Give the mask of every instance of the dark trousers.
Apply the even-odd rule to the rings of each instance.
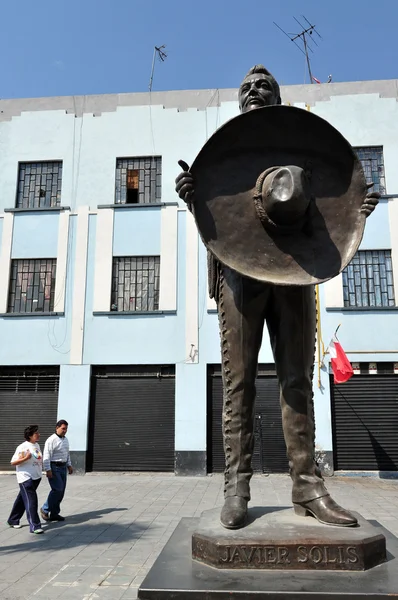
[[[48,479],[51,489],[47,499],[42,508],[44,512],[49,513],[51,518],[60,514],[60,505],[64,496],[67,480],[67,466],[59,466],[54,463],[51,463],[52,478]]]
[[[20,491],[15,501],[8,519],[8,523],[11,525],[18,525],[25,511],[27,516],[31,532],[42,527],[38,514],[38,499],[36,491],[41,481],[41,478],[33,480],[31,479],[19,484]]]
[[[315,437],[312,385],[315,346],[316,320],[315,295],[313,286],[277,286],[245,278],[227,267],[222,267],[219,280],[218,308],[221,340],[224,394],[223,425],[224,448],[226,461],[224,497],[239,496],[250,499],[249,481],[252,475],[251,463],[254,441],[254,408],[256,392],[255,385],[259,352],[261,345],[264,325],[266,321],[281,391],[280,398],[283,428],[293,487],[292,496],[293,502],[304,502],[328,494],[315,461],[314,445]]]

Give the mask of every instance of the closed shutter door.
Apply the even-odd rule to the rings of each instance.
[[[255,439],[252,465],[254,472],[273,473],[287,473],[289,468],[286,453],[286,447],[283,435],[279,395],[279,384],[275,375],[266,374],[268,369],[261,367],[256,382],[257,395],[256,400],[254,433]],[[225,463],[222,434],[222,417],[223,391],[221,373],[221,369],[219,365],[209,367],[208,398],[208,468],[208,472],[224,472]]]
[[[59,381],[59,367],[36,368],[32,367],[2,367],[0,371],[0,421],[2,429],[0,440],[0,470],[15,470],[10,464],[11,458],[17,446],[25,441],[23,434],[25,428],[29,425],[38,425],[41,436],[39,444],[43,451],[45,440],[54,433],[57,416]]]
[[[331,378],[332,416],[333,432],[334,464],[335,470],[367,470],[394,471],[398,470],[398,376],[391,374],[355,375],[347,382],[336,386]]]
[[[256,386],[257,390],[256,407],[256,418],[261,422],[262,440],[262,471],[265,473],[287,473],[289,468],[282,425],[282,418],[280,404],[280,392],[279,383],[276,376],[261,376],[257,378]]]
[[[101,372],[93,373],[90,418],[91,427],[90,436],[91,471],[174,471],[175,395],[175,385],[174,368],[133,368],[130,374],[127,367],[119,371],[114,367],[108,367],[109,374]]]

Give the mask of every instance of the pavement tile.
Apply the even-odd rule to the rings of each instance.
[[[65,523],[45,525],[45,536],[30,536],[25,520],[23,530],[12,530],[5,523],[16,494],[15,477],[0,476],[1,493],[0,500],[0,600],[135,600],[139,586],[182,517],[199,516],[202,511],[221,506],[223,501],[222,475],[214,475],[204,478],[178,478],[169,474],[98,473],[70,478],[62,512],[68,517]],[[398,535],[398,480],[382,480],[375,478],[334,477],[326,479],[328,488],[339,503],[369,519],[378,521],[394,534]],[[251,506],[291,506],[291,484],[289,476],[253,476]],[[44,501],[48,491],[46,485],[39,489],[39,501]]]
[[[128,588],[124,586],[114,586],[104,587],[102,586],[95,590],[92,597],[88,600],[119,600],[124,597],[124,595]]]
[[[121,600],[136,600],[138,596],[138,586],[134,587],[130,587],[126,590],[121,598],[123,599]]]

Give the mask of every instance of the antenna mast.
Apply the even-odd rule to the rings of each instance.
[[[288,33],[283,30],[278,24],[274,22],[274,23],[297,47],[306,57],[307,66],[311,85],[314,83],[314,78],[312,74],[310,61],[309,52],[314,52],[309,42],[314,43],[316,47],[318,45],[315,40],[313,35],[314,33],[321,39],[322,39],[320,35],[316,29],[316,26],[311,24],[302,14],[302,18],[307,22],[307,26],[303,26],[294,16],[295,21],[300,25],[301,31],[298,33]],[[302,42],[302,46],[297,43],[297,40]]]
[[[152,89],[153,79],[154,75],[155,63],[156,55],[160,61],[164,62],[167,57],[167,53],[164,50],[166,46],[164,45],[158,47],[156,46],[155,45],[154,49],[151,72],[149,84],[149,90],[151,93]]]

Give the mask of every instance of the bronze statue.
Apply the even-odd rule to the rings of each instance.
[[[316,327],[315,293],[312,285],[279,285],[248,276],[216,259],[212,253],[208,252],[209,293],[216,301],[218,309],[221,343],[224,394],[223,425],[224,448],[226,461],[224,494],[225,502],[221,512],[221,522],[224,527],[234,529],[244,526],[247,518],[247,504],[250,499],[251,464],[254,440],[254,421],[255,383],[259,354],[265,320],[268,329],[281,391],[281,404],[283,428],[293,485],[292,498],[295,511],[300,516],[312,515],[323,524],[354,527],[358,520],[334,501],[328,493],[315,458],[315,432],[312,384]],[[258,196],[253,197],[255,209],[265,228],[279,227],[290,229],[314,206],[306,189],[311,168],[299,168],[294,165],[268,168],[257,183],[267,202],[266,211]],[[239,88],[239,103],[241,114],[264,107],[281,104],[279,85],[269,71],[261,65],[256,65],[247,74]],[[195,204],[195,190],[199,186],[186,163],[179,161],[183,171],[176,179],[176,191],[192,211]],[[366,217],[374,210],[380,196],[377,192],[365,193],[366,199],[360,208]],[[324,280],[331,277],[321,275],[311,279],[311,283]]]

